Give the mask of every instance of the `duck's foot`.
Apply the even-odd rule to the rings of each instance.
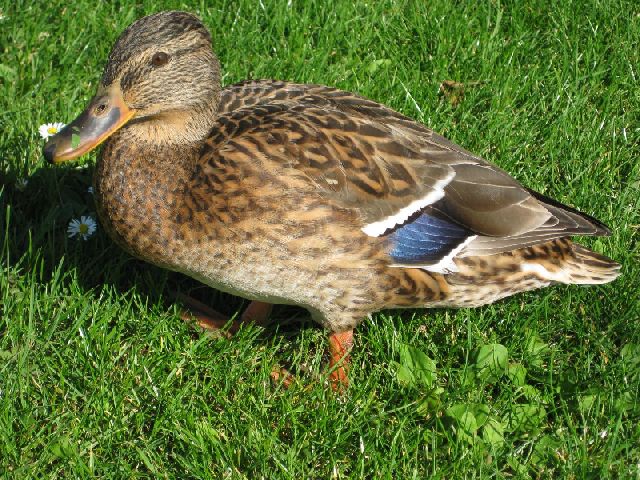
[[[181,312],[181,318],[187,322],[191,322],[195,321],[203,330],[220,331],[224,330],[226,336],[229,337],[236,333],[242,324],[251,322],[261,326],[266,326],[269,322],[270,314],[273,306],[272,304],[256,301],[252,301],[242,314],[239,319],[232,320],[205,304],[193,298],[183,294],[179,293],[175,296],[189,309]]]
[[[349,385],[348,375],[350,359],[349,354],[353,345],[353,330],[349,330],[339,333],[330,333],[329,338],[330,366],[331,371],[329,378],[332,389],[337,392],[343,392]]]
[[[243,323],[254,323],[261,326],[267,326],[273,305],[266,302],[252,301],[242,314],[239,319],[232,320],[205,304],[184,294],[179,293],[175,296],[189,309],[181,311],[181,318],[188,322],[194,322],[204,330],[222,332],[228,339],[237,332]],[[348,376],[349,368],[349,354],[353,345],[353,329],[339,333],[330,333],[329,338],[330,367],[329,380],[332,389],[337,392],[344,392],[349,384]],[[281,383],[287,389],[297,377],[284,368],[275,365],[270,373],[271,379],[276,383]]]
[[[252,301],[243,312],[241,316],[241,322],[248,323],[253,323],[262,326],[267,326],[270,322],[270,316],[273,308],[273,304],[257,301]]]
[[[229,329],[224,333],[229,338],[233,332],[234,327],[233,322],[230,324],[230,319],[222,314],[211,308],[205,304],[193,298],[183,294],[179,293],[175,296],[188,308],[180,311],[180,317],[186,322],[190,323],[195,322],[202,330],[217,331],[222,331],[225,326],[229,324]]]
[[[295,375],[291,374],[288,370],[278,365],[275,365],[270,372],[270,376],[273,382],[277,384],[282,383],[283,387],[287,389],[292,385],[296,378]]]
[[[345,393],[349,385],[349,381],[348,376],[350,364],[350,359],[349,355],[353,345],[353,330],[339,333],[331,333],[329,336],[329,352],[330,356],[329,369],[329,383],[333,391],[339,394]],[[296,380],[296,376],[278,365],[271,370],[270,376],[275,383],[282,383],[286,389]],[[322,378],[314,376],[313,383],[322,382]]]
[[[239,330],[240,326],[244,323],[254,323],[261,326],[267,326],[273,305],[268,303],[256,301],[252,301],[244,311],[240,317],[240,319],[232,320],[203,303],[189,296],[177,292],[176,298],[189,308],[181,312],[181,318],[187,322],[196,322],[198,326],[204,330],[224,333],[228,339]],[[287,389],[295,380],[295,376],[285,369],[277,365],[271,371],[270,376],[275,383],[281,383]]]

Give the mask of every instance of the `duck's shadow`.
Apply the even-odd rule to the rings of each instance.
[[[247,300],[217,291],[180,273],[170,272],[132,257],[115,245],[99,225],[95,234],[86,240],[69,236],[68,227],[70,221],[86,215],[96,219],[91,183],[94,165],[43,167],[26,179],[10,171],[6,173],[0,202],[4,211],[10,213],[2,219],[2,228],[6,235],[5,266],[28,272],[38,263],[41,281],[46,282],[55,274],[71,274],[83,291],[95,291],[97,296],[106,287],[118,294],[127,295],[133,292],[147,305],[161,305],[168,309],[179,302],[176,298],[177,293],[190,296],[231,318],[239,314],[248,304]],[[265,329],[264,335],[273,335],[276,328],[279,334],[292,335],[303,326],[309,327],[313,325],[305,309],[286,306],[276,306],[272,315],[273,323]]]

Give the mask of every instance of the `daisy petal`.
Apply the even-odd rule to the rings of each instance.
[[[61,129],[65,127],[65,124],[60,122],[50,123],[44,124],[39,127],[39,132],[41,136],[45,140],[54,135],[58,133]]]
[[[81,216],[81,219],[72,219],[68,226],[67,231],[69,238],[77,236],[79,239],[86,240],[94,234],[97,228],[96,222],[94,218],[90,216]]]

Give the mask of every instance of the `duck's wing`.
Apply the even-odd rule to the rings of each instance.
[[[206,145],[203,157],[210,164],[229,161],[251,167],[254,172],[270,172],[271,178],[288,179],[307,194],[322,198],[328,204],[356,212],[357,227],[370,236],[384,236],[389,238],[392,261],[398,265],[417,265],[438,271],[449,268],[454,256],[479,252],[496,253],[575,233],[606,234],[603,226],[592,219],[528,190],[502,170],[456,145],[420,124],[377,103],[347,92],[320,86],[278,85],[259,83],[233,87],[253,91],[253,97],[238,95],[227,107],[228,113],[221,115]],[[234,107],[244,97],[245,106]]]

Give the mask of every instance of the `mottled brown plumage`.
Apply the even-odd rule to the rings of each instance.
[[[172,270],[183,272],[213,287],[261,302],[292,304],[305,307],[316,321],[332,333],[332,352],[347,352],[351,342],[350,331],[371,313],[386,308],[482,305],[512,294],[554,283],[605,283],[617,277],[619,265],[566,239],[570,234],[605,235],[609,230],[596,220],[527,189],[502,170],[454,144],[420,124],[376,102],[334,88],[266,80],[246,82],[220,89],[218,62],[212,51],[209,33],[196,17],[182,12],[167,12],[140,19],[125,31],[111,51],[98,94],[87,111],[97,119],[105,110],[119,113],[124,125],[111,120],[99,133],[84,134],[83,125],[69,126],[49,143],[44,152],[50,160],[65,159],[106,139],[96,170],[95,195],[101,222],[115,241],[133,255]],[[73,128],[80,132],[81,147],[67,146]],[[335,378],[345,380],[342,370]]]

